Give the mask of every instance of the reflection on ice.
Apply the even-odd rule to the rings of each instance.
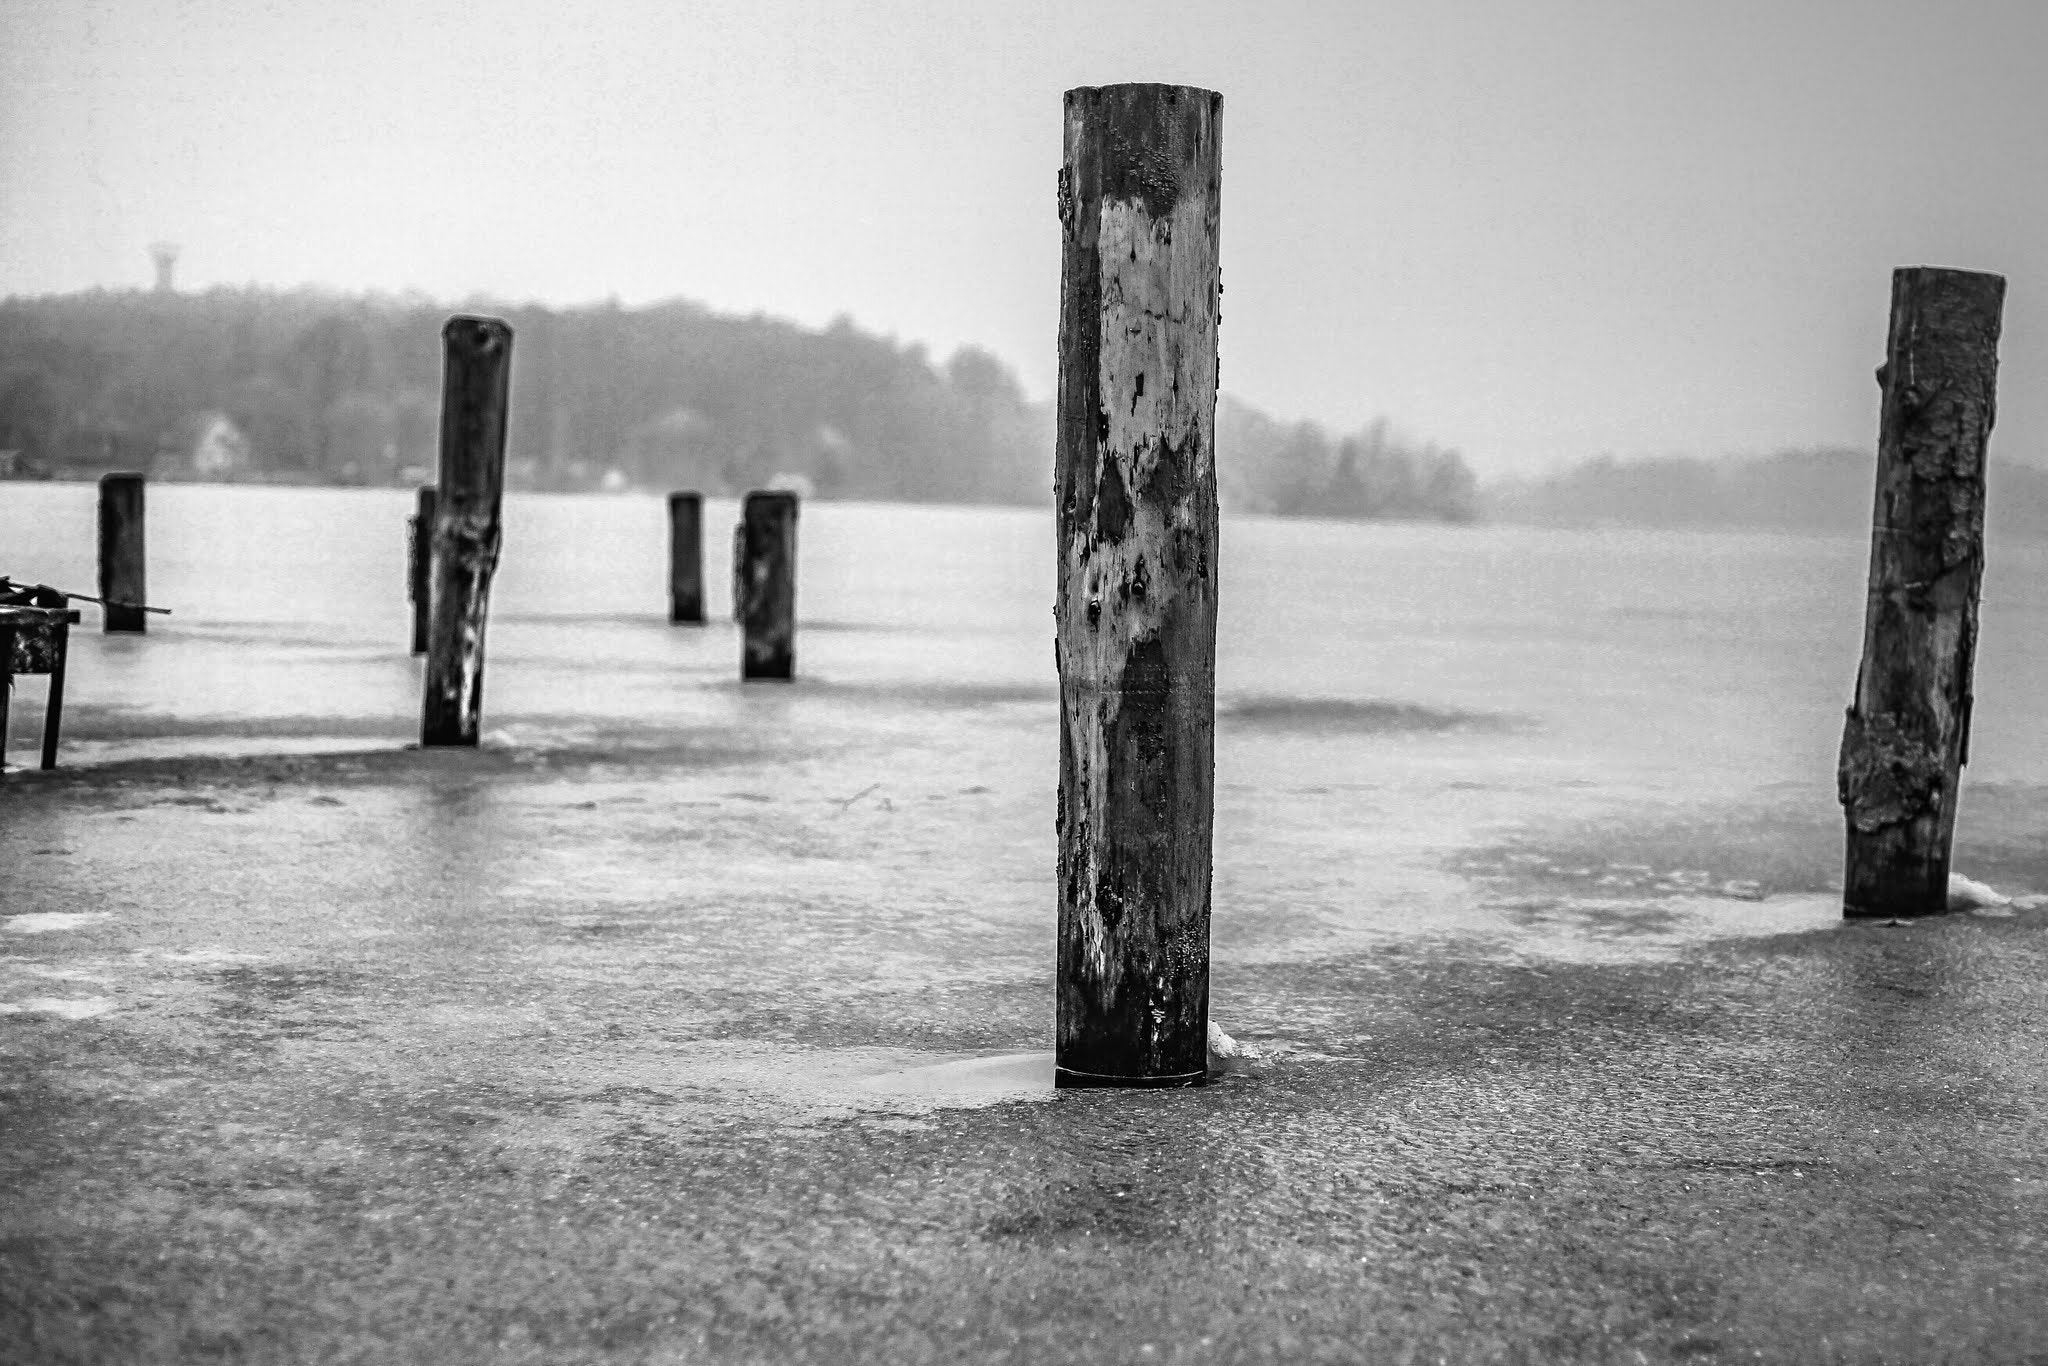
[[[642,1069],[641,1083],[660,1090],[713,1092],[721,1110],[771,1122],[871,1116],[915,1117],[940,1110],[974,1108],[1021,1100],[1053,1099],[1053,1055],[1049,1052],[990,1054],[925,1053],[874,1047],[815,1049],[753,1041],[699,1040]]]
[[[882,1073],[867,1080],[867,1088],[879,1096],[927,1098],[935,1105],[966,1105],[1049,1095],[1054,1085],[1054,1053],[1032,1052],[952,1060]]]

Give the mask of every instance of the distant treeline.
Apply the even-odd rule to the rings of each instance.
[[[1867,450],[1825,448],[1787,451],[1752,459],[1661,458],[1629,460],[1601,457],[1540,480],[1512,481],[1488,487],[1484,511],[1493,520],[1567,526],[1615,525],[1681,528],[1734,528],[1863,534],[1872,522],[1876,458]],[[1995,448],[1987,471],[1988,533],[2001,537],[2048,538],[2048,471],[1997,456]]]
[[[690,303],[642,308],[475,306],[508,319],[515,331],[509,475],[517,486],[573,488],[594,485],[613,469],[631,483],[731,492],[798,475],[822,494],[943,501],[1025,501],[1049,495],[1050,418],[993,356],[966,348],[939,367],[922,350],[839,323],[818,332],[767,318],[722,317]],[[345,297],[309,291],[215,290],[200,294],[97,292],[0,302],[0,448],[17,448],[22,465],[51,469],[156,464],[162,473],[388,484],[436,463],[443,305],[419,298]]]
[[[1217,417],[1220,499],[1225,507],[1251,511],[1339,518],[1473,521],[1480,513],[1474,477],[1457,452],[1399,440],[1385,420],[1334,440],[1315,422],[1282,423],[1249,406],[1226,397],[1219,401]]]
[[[578,489],[606,482],[734,494],[781,478],[800,480],[821,496],[956,502],[1034,503],[1050,499],[1053,431],[1050,403],[1031,403],[1010,370],[989,353],[968,347],[937,364],[919,347],[865,332],[843,319],[819,331],[764,317],[723,316],[684,301],[639,308],[464,305],[507,318],[515,330],[509,477],[515,487]],[[0,452],[12,452],[0,474],[77,476],[117,467],[151,469],[160,477],[389,484],[431,475],[438,437],[440,328],[451,309],[428,299],[250,288],[193,294],[102,291],[0,301]],[[1282,424],[1228,399],[1219,407],[1219,465],[1225,506],[1286,514],[1470,519],[1476,511],[1472,477],[1454,453],[1395,442],[1384,423],[1334,442],[1312,423]]]

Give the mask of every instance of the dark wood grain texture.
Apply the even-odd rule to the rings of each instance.
[[[742,628],[742,678],[746,680],[787,680],[793,677],[794,650],[798,498],[793,491],[756,491],[745,496],[740,526],[741,544],[738,613]]]
[[[478,742],[489,593],[500,551],[502,502],[513,335],[509,325],[495,318],[456,316],[444,326],[444,383],[437,496],[432,525],[432,588],[421,738],[423,746],[473,746]]]
[[[146,600],[145,477],[137,473],[107,473],[99,481],[99,596],[103,601],[103,631],[111,633],[145,633],[147,616],[141,609]]]
[[[436,488],[431,485],[421,485],[416,492],[416,511],[409,524],[408,561],[408,599],[412,609],[412,633],[410,650],[413,655],[423,655],[427,649],[430,629],[432,573],[432,538],[437,499]]]
[[[704,622],[704,593],[702,535],[702,496],[697,492],[679,491],[669,494],[668,505],[670,533],[669,619],[672,624],[700,624]]]
[[[1063,258],[1055,479],[1058,572],[1055,643],[1061,684],[1056,1075],[1059,1086],[1176,1086],[1205,1079],[1213,804],[1214,688],[1218,529],[1213,436],[1218,361],[1221,96],[1185,86],[1123,85],[1068,91],[1059,197]]]
[[[1979,595],[1984,564],[1985,458],[1994,417],[1997,352],[2005,281],[1996,275],[1934,268],[1908,268],[1895,271],[1886,362],[1878,374],[1883,393],[1863,655],[1839,753],[1838,784],[1847,824],[1844,910],[1849,917],[1926,915],[1944,911],[1962,768],[1967,761]]]

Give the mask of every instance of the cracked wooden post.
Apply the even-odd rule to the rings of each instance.
[[[413,655],[425,654],[428,646],[430,620],[432,557],[432,530],[435,521],[436,491],[433,485],[420,485],[416,492],[416,512],[410,522],[408,592],[413,618],[411,649]]]
[[[671,492],[668,501],[670,532],[670,623],[704,623],[702,546],[701,541],[702,497],[696,492]]]
[[[496,318],[455,316],[444,326],[444,381],[437,496],[432,528],[430,618],[421,735],[422,746],[475,746],[478,741],[488,596],[500,549],[500,522],[507,430],[512,329]]]
[[[102,600],[103,632],[145,633],[146,616],[141,607],[146,602],[144,476],[138,473],[108,473],[99,480],[99,596]]]
[[[1134,84],[1068,91],[1059,199],[1063,252],[1056,470],[1057,553],[1056,653],[1061,683],[1056,1082],[1060,1086],[1198,1086],[1206,1079],[1218,529],[1213,443],[1220,292],[1218,249],[1221,96],[1195,88]]]
[[[1983,546],[1986,445],[1994,418],[1996,354],[2005,281],[2000,276],[1947,269],[1903,268],[1894,273],[1887,357],[1878,375],[1883,392],[1863,655],[1839,753],[1838,788],[1847,819],[1844,912],[1849,917],[1919,916],[1944,911],[1961,769],[1967,761]]]
[[[793,675],[795,608],[797,494],[786,491],[755,491],[745,496],[740,527],[741,566],[739,615],[743,634],[742,679],[789,680]]]

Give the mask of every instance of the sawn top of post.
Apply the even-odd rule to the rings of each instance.
[[[488,349],[496,345],[509,344],[512,334],[512,327],[503,319],[486,315],[457,314],[450,317],[444,325],[442,336],[445,343],[459,339],[475,349]]]

